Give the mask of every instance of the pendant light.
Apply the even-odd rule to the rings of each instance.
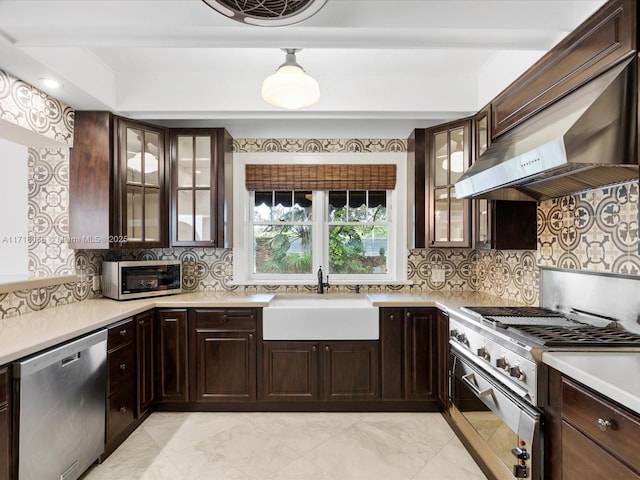
[[[273,106],[290,109],[294,109],[306,107],[314,104],[320,99],[320,93],[319,86],[317,81],[305,73],[304,69],[297,63],[295,54],[302,49],[282,49],[286,54],[285,62],[277,69],[276,73],[268,77],[263,81],[262,88],[262,97],[265,101]]]

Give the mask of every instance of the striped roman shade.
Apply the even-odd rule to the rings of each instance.
[[[331,165],[321,164],[317,165],[303,164],[247,164],[245,169],[246,187],[249,191],[333,190],[394,190],[396,183],[396,165],[390,164],[347,164]]]

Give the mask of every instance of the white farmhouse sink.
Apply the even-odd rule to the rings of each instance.
[[[373,306],[367,296],[358,296],[322,294],[315,295],[276,295],[269,305],[263,309],[263,340],[377,340],[379,336],[379,308]]]

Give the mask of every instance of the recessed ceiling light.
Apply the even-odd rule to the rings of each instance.
[[[62,84],[56,80],[51,78],[40,78],[39,81],[42,85],[49,88],[54,89],[61,88]]]

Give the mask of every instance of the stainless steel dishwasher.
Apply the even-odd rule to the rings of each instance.
[[[75,340],[15,363],[13,367],[18,418],[18,480],[75,480],[104,452],[106,368],[106,349],[107,331],[103,330]]]

